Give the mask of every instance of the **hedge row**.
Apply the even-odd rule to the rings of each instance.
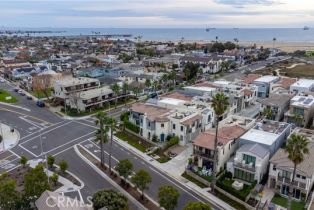
[[[125,122],[125,127],[130,130],[138,134],[140,131],[140,127],[128,121]]]

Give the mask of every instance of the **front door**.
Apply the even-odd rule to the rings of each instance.
[[[160,141],[163,142],[164,142],[165,138],[165,134],[161,134],[160,137]]]

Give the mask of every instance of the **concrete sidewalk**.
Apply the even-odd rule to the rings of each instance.
[[[0,134],[2,137],[2,141],[0,144],[0,153],[11,149],[18,144],[19,138],[20,140],[20,135],[18,131],[15,128],[13,133],[12,131],[11,133],[11,128],[7,125],[2,123],[0,123]]]
[[[157,161],[148,155],[138,150],[130,145],[126,142],[119,139],[115,136],[114,136],[113,140],[119,144],[121,146],[132,152],[157,168],[161,171],[162,171],[166,174],[175,179],[183,185],[187,187],[201,196],[205,199],[210,203],[212,203],[218,206],[223,209],[231,210],[235,210],[234,208],[229,205],[213,195],[209,193],[207,188],[205,189],[200,188],[200,187],[181,176],[183,172],[181,173],[183,166],[185,169],[185,167],[187,163],[188,162],[184,163],[187,155],[190,153],[190,152],[189,148],[186,153],[182,152],[185,154],[179,154],[177,159],[167,164],[162,164]],[[176,163],[179,164],[183,164],[181,165],[175,165]]]

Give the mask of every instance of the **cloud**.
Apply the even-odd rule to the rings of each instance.
[[[276,1],[274,0],[216,0],[214,1],[219,4],[223,4],[235,6],[239,7],[237,6],[254,5],[272,5],[276,3]]]

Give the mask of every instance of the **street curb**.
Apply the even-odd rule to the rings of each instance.
[[[86,163],[90,166],[100,175],[104,178],[117,189],[124,194],[135,204],[142,209],[149,210],[146,208],[132,196],[121,187],[103,172],[96,166],[89,161],[86,157],[81,154],[77,147],[77,145],[75,145],[74,148],[75,151],[78,156]]]
[[[152,161],[147,160],[142,154],[142,152],[131,146],[129,147],[126,146],[122,143],[126,143],[115,136],[114,136],[113,140],[119,144],[121,146],[127,149],[132,151],[133,153],[134,154],[139,157],[143,160],[152,165],[158,170],[166,174],[174,179],[182,185],[186,187],[190,190],[194,192],[206,200],[210,203],[214,204],[222,209],[226,209],[225,208],[215,201],[210,199],[210,198],[201,193],[197,190],[194,189],[185,183],[177,177],[169,173],[160,167],[156,166],[160,163],[156,162],[156,160]],[[228,206],[227,210],[234,209],[228,204],[224,202],[226,206]],[[220,199],[216,197],[217,200],[221,200]],[[223,202],[222,199],[221,202]],[[143,154],[145,154],[144,152]],[[198,187],[197,185],[196,187]]]

